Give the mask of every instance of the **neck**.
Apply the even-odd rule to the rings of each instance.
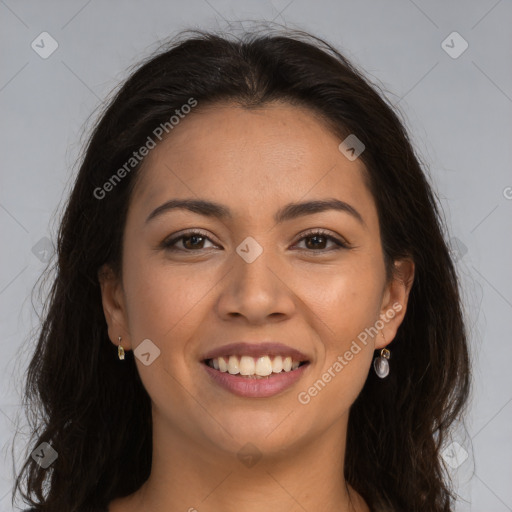
[[[286,450],[276,450],[270,455],[265,453],[258,459],[259,450],[248,446],[241,452],[250,454],[242,459],[236,454],[245,443],[235,448],[232,454],[220,450],[212,451],[198,445],[197,439],[193,440],[186,433],[173,431],[163,417],[153,411],[153,447],[151,475],[139,490],[127,497],[116,500],[110,504],[109,512],[129,512],[137,510],[150,510],[157,512],[180,510],[191,512],[241,512],[260,512],[269,508],[291,512],[302,512],[306,510],[321,510],[325,512],[369,512],[365,502],[345,481],[343,474],[343,466],[348,413],[331,425],[328,430],[312,439],[305,440]]]

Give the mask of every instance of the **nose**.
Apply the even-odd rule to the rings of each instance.
[[[291,317],[295,310],[296,296],[293,292],[291,283],[286,282],[286,277],[283,271],[281,262],[271,254],[271,250],[264,248],[263,252],[252,262],[248,262],[236,252],[233,256],[233,266],[221,283],[222,288],[217,305],[218,313],[224,320],[231,320],[235,318],[244,318],[246,323],[259,324],[284,320]]]

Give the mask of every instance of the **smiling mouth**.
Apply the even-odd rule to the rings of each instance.
[[[250,379],[266,379],[281,374],[293,372],[302,366],[309,364],[309,361],[299,361],[295,360],[290,356],[285,357],[279,356],[269,356],[267,355],[259,357],[230,355],[230,356],[219,357],[210,359],[206,359],[202,362],[212,368],[222,373],[227,373]]]

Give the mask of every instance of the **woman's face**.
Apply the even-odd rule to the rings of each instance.
[[[385,347],[393,338],[404,314],[409,289],[398,281],[386,282],[376,206],[363,180],[363,164],[359,158],[351,161],[339,149],[340,140],[308,110],[276,102],[256,111],[225,104],[196,110],[174,127],[169,137],[149,153],[129,206],[124,238],[122,280],[103,285],[102,291],[110,338],[115,345],[120,334],[125,349],[137,349],[135,361],[143,383],[152,401],[155,427],[194,443],[198,450],[235,454],[249,442],[264,454],[314,441],[335,424],[344,429],[349,409],[365,383],[376,348]],[[222,218],[213,207],[204,211],[161,207],[169,201],[208,201],[222,206]],[[339,201],[340,209],[299,206],[314,201]],[[295,370],[278,372],[288,353],[294,362],[307,362]],[[217,358],[218,370],[205,364],[205,357],[224,354],[228,372]],[[271,376],[250,377],[254,370],[263,375],[272,370]],[[243,346],[222,348],[239,342]],[[188,231],[201,231],[195,238]]]

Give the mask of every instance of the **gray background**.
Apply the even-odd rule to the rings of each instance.
[[[89,127],[97,116],[88,117],[126,74],[128,68],[157,47],[158,41],[186,28],[233,29],[250,28],[249,20],[264,19],[313,32],[335,44],[386,91],[386,95],[401,112],[419,154],[430,172],[440,197],[462,281],[474,362],[474,389],[466,430],[458,426],[451,441],[459,444],[448,446],[445,454],[456,468],[452,470],[460,497],[457,511],[512,512],[512,390],[511,381],[512,273],[510,269],[512,194],[511,152],[512,120],[512,53],[511,36],[512,6],[510,0],[454,1],[397,0],[389,1],[224,0],[154,1],[149,2],[92,0],[33,3],[11,0],[0,0],[0,32],[1,44],[0,107],[2,112],[0,214],[2,245],[0,268],[0,382],[2,389],[0,407],[1,466],[0,471],[0,511],[9,511],[12,476],[11,445],[20,403],[19,391],[32,348],[30,331],[37,328],[37,317],[31,306],[30,292],[51,254],[47,241],[55,236],[57,205],[61,206],[68,189],[78,153],[85,138],[84,123]],[[30,47],[44,30],[58,42],[58,49],[45,60]],[[459,53],[462,40],[443,41],[455,30],[470,46],[455,59],[444,50]],[[22,433],[16,443],[19,449],[24,447]]]

